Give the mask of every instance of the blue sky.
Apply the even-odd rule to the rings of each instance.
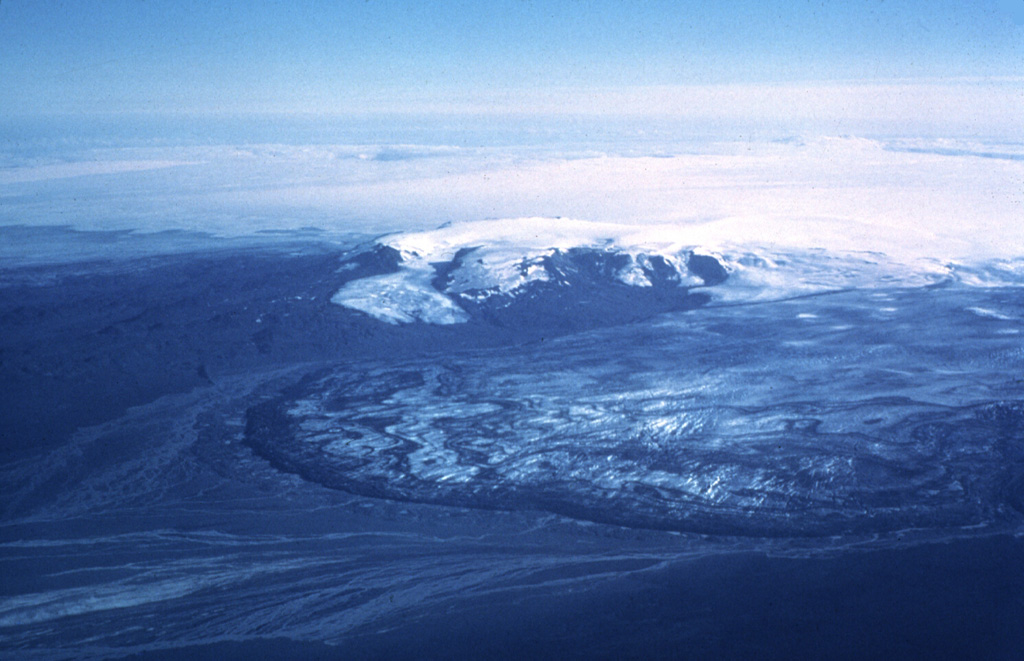
[[[1024,0],[900,2],[762,2],[726,0],[715,2],[405,2],[374,0],[351,2],[186,2],[179,0],[114,0],[100,1],[3,0],[0,4],[0,105],[10,114],[44,113],[309,111],[404,110],[511,106],[551,89],[602,90],[682,86],[792,84],[838,81],[877,82],[993,78],[1019,81],[1024,74]]]

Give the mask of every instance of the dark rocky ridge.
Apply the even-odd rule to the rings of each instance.
[[[549,279],[531,281],[510,294],[474,289],[448,295],[474,319],[501,327],[526,328],[543,326],[563,332],[631,322],[665,312],[699,307],[711,299],[706,293],[692,293],[690,288],[681,286],[681,274],[661,256],[651,255],[642,270],[651,284],[645,287],[632,286],[621,281],[618,275],[631,264],[631,258],[628,254],[584,248],[574,248],[565,251],[555,250],[537,260]],[[452,274],[473,256],[474,248],[459,250],[450,262],[435,265],[437,272],[432,285],[445,293],[452,282]],[[699,273],[691,267],[691,272],[705,280],[705,284],[718,284],[726,278],[725,269],[713,258],[707,257],[715,266],[700,261]],[[521,267],[525,271],[529,266],[525,259]]]

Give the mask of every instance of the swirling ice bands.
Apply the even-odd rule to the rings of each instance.
[[[278,468],[334,488],[374,497],[491,509],[539,509],[593,522],[704,533],[773,536],[868,534],[906,529],[1012,525],[1019,520],[1024,453],[1024,394],[1012,377],[1022,359],[994,318],[976,344],[952,346],[962,329],[953,320],[978,318],[966,309],[986,301],[1015,317],[1008,294],[918,290],[885,294],[854,292],[842,296],[741,309],[702,310],[678,315],[640,335],[626,327],[505,351],[502,357],[465,355],[393,366],[338,367],[313,375],[281,397],[249,409],[245,441]],[[922,305],[952,320],[928,334],[902,323]],[[771,328],[754,339],[743,335],[745,327]],[[842,355],[830,348],[838,336],[845,342]],[[962,374],[970,372],[976,380],[964,386]],[[830,396],[817,396],[828,382]]]

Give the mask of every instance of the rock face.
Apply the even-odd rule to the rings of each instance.
[[[526,281],[508,292],[496,287],[458,287],[463,264],[442,265],[438,278],[441,291],[455,301],[471,318],[483,320],[500,326],[545,325],[553,328],[566,329],[603,326],[647,317],[663,312],[689,309],[705,304],[710,299],[706,293],[693,292],[695,274],[683,264],[673,263],[661,256],[641,255],[637,258],[620,252],[576,248],[565,251],[555,250],[531,262],[524,260],[520,267]],[[471,252],[460,257],[463,263],[473,257]],[[536,274],[526,280],[532,270]]]

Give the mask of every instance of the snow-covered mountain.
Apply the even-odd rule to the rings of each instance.
[[[425,322],[439,324],[461,323],[475,316],[511,322],[522,302],[529,300],[535,314],[539,305],[552,313],[586,314],[587,309],[648,311],[690,307],[706,302],[709,297],[692,291],[721,285],[729,276],[719,256],[702,251],[664,229],[659,235],[646,235],[644,243],[634,239],[635,227],[550,218],[531,218],[450,225],[434,231],[394,235],[382,239],[369,252],[393,263],[393,272],[350,280],[333,298],[334,302],[366,313],[388,323]],[[361,254],[341,268],[353,270],[366,262],[366,253]]]
[[[476,318],[507,324],[521,323],[542,314],[548,323],[605,319],[624,320],[707,304],[768,300],[853,288],[931,284],[953,277],[953,266],[924,258],[900,263],[878,253],[860,252],[836,253],[818,249],[740,246],[719,240],[707,241],[709,233],[700,227],[666,224],[641,226],[608,224],[558,218],[520,218],[448,225],[433,231],[388,235],[348,259],[340,269],[355,275],[332,297],[334,302],[392,324],[408,323],[457,324]]]

